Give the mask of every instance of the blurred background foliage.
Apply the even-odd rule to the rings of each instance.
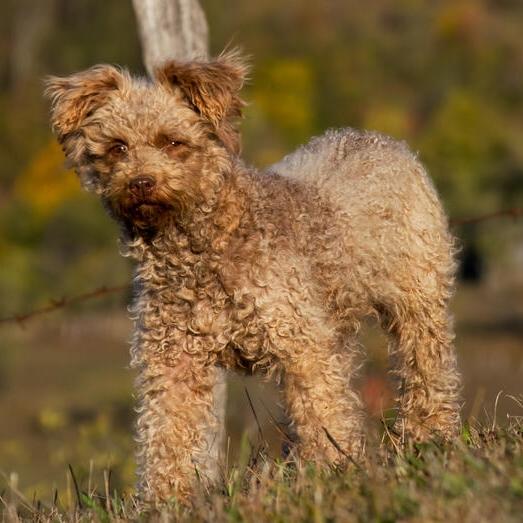
[[[227,45],[241,45],[251,57],[254,72],[244,94],[249,103],[244,124],[244,147],[247,160],[261,166],[271,163],[310,137],[330,127],[351,126],[378,130],[408,141],[427,164],[452,216],[489,212],[519,203],[523,194],[523,52],[523,3],[509,0],[441,0],[433,2],[418,0],[375,0],[362,7],[358,0],[307,2],[298,0],[253,2],[208,0],[201,2],[207,14],[214,54]],[[115,249],[115,228],[99,209],[98,202],[81,192],[73,174],[64,170],[62,157],[49,132],[47,103],[42,99],[42,78],[47,74],[66,74],[100,62],[120,63],[142,74],[140,50],[131,3],[119,0],[3,0],[7,7],[0,23],[0,219],[0,294],[10,299],[0,301],[0,312],[5,313],[31,306],[47,297],[125,277],[127,267]]]
[[[457,218],[523,205],[523,3],[519,0],[399,0],[325,0],[317,3],[300,0],[201,0],[209,22],[212,53],[219,53],[224,47],[240,45],[251,58],[253,73],[244,93],[248,104],[242,130],[246,160],[259,166],[266,166],[328,127],[348,126],[378,130],[408,142],[429,168],[450,215]],[[48,74],[67,74],[101,62],[117,63],[144,74],[131,0],[2,0],[0,31],[0,317],[47,304],[52,297],[69,296],[103,286],[129,282],[132,268],[118,253],[116,227],[105,214],[96,198],[82,192],[74,174],[64,168],[62,153],[50,134],[47,103],[42,96],[42,78]],[[0,405],[4,421],[0,423],[0,471],[19,470],[37,486],[63,476],[66,463],[78,464],[85,471],[95,458],[105,466],[117,463],[122,485],[132,485],[131,425],[131,377],[125,369],[129,326],[123,315],[128,296],[117,294],[84,304],[81,311],[45,317],[23,332],[16,325],[0,331]],[[520,393],[523,374],[523,223],[501,220],[455,229],[463,243],[464,264],[479,290],[461,286],[455,303],[461,359],[467,387],[468,411],[478,414],[483,396],[491,397],[499,389]],[[230,422],[239,432],[247,407],[235,403],[229,414]],[[366,382],[371,396],[387,390],[382,379]],[[386,369],[385,355],[371,359],[370,369]]]

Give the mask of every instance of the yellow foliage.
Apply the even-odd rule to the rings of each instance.
[[[55,409],[49,408],[44,408],[38,415],[38,421],[40,426],[43,430],[51,432],[64,428],[66,424],[66,418],[63,412]]]
[[[299,140],[309,135],[313,124],[313,111],[314,81],[310,66],[306,62],[295,59],[276,59],[260,69],[260,77],[252,94],[254,101],[260,109],[271,122]]]
[[[33,209],[36,213],[45,216],[50,214],[65,201],[79,193],[81,189],[77,179],[73,172],[65,169],[64,164],[64,156],[58,144],[53,139],[36,155],[27,168],[15,181],[14,192],[15,197]]]
[[[378,131],[392,136],[396,138],[402,139],[406,138],[411,130],[412,123],[409,115],[406,109],[394,105],[378,104],[373,104],[368,110],[364,117],[364,128]]]
[[[436,29],[438,34],[445,38],[471,40],[481,28],[485,18],[483,7],[474,0],[461,0],[457,2],[451,2],[444,8],[441,11],[435,20]]]

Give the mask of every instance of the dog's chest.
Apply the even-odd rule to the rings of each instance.
[[[135,307],[138,313],[138,325],[145,332],[162,330],[162,338],[184,340],[183,345],[191,344],[198,351],[205,351],[218,355],[232,350],[236,353],[241,350],[244,356],[254,358],[254,353],[259,352],[261,331],[257,317],[253,298],[244,290],[237,288],[233,290],[226,288],[215,270],[204,263],[183,263],[178,259],[162,259],[138,268]]]

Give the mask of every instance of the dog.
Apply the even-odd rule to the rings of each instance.
[[[362,403],[352,384],[360,325],[367,317],[375,317],[389,336],[393,371],[399,376],[398,415],[391,433],[402,441],[422,441],[436,437],[450,440],[460,432],[460,386],[448,303],[454,289],[455,249],[445,213],[425,169],[406,145],[381,134],[350,129],[330,130],[262,172],[245,165],[240,158],[239,121],[244,104],[239,94],[249,69],[239,52],[231,51],[206,61],[170,62],[157,69],[153,80],[132,77],[126,70],[103,64],[67,77],[47,78],[52,127],[70,165],[74,166],[84,187],[99,196],[108,212],[121,226],[122,253],[137,261],[132,315],[135,325],[130,359],[137,374],[138,419],[137,426],[139,490],[145,502],[160,503],[172,498],[189,499],[197,477],[212,482],[218,479],[221,431],[215,392],[222,384],[222,369],[241,369],[275,377],[281,385],[285,405],[295,433],[297,459],[322,465],[338,464],[358,458],[364,450]]]

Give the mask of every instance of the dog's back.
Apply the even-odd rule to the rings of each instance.
[[[336,221],[345,245],[346,261],[352,272],[359,273],[351,282],[363,282],[372,295],[367,298],[384,300],[389,293],[402,295],[401,289],[415,284],[411,280],[432,288],[435,273],[440,273],[447,280],[452,278],[454,263],[452,256],[452,239],[448,231],[447,220],[432,183],[423,166],[405,144],[378,133],[347,128],[327,131],[324,135],[315,138],[270,168],[280,175],[313,188],[335,208]],[[411,264],[411,260],[427,260],[423,266]],[[373,276],[382,273],[381,279]],[[382,288],[385,281],[388,289]]]
[[[423,167],[405,143],[375,132],[361,131],[349,128],[330,130],[294,151],[272,166],[270,170],[303,184],[315,186],[321,195],[325,197],[340,210],[350,215],[353,220],[361,213],[368,218],[372,216],[393,218],[390,211],[401,211],[401,207],[405,207],[408,199],[408,210],[412,218],[421,218],[412,216],[414,204],[419,201],[423,208],[421,214],[426,218],[428,208],[432,208],[437,216],[438,221],[444,218],[435,190]]]

